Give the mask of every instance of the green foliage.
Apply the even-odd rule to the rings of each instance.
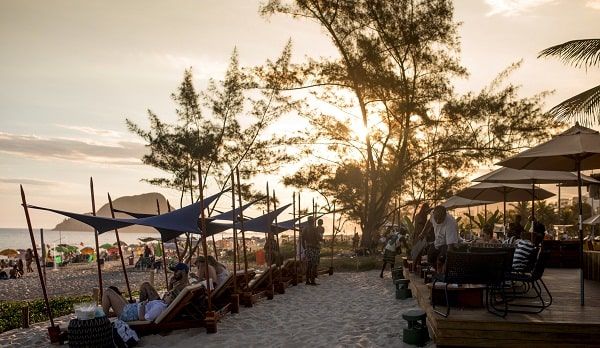
[[[486,225],[493,225],[502,221],[502,216],[500,211],[498,210],[497,210],[492,213],[488,213],[487,220],[484,214],[480,213],[475,216],[467,214],[466,215],[470,220],[477,228],[481,229]]]
[[[376,269],[380,269],[382,260],[380,254],[375,256],[362,256],[350,258],[346,257],[334,258],[333,261],[333,267],[335,272],[359,272],[372,270]],[[329,260],[324,264],[329,267]],[[323,263],[323,260],[320,262]]]
[[[21,308],[25,306],[29,306],[30,322],[35,323],[49,320],[46,311],[45,303],[43,299],[26,301],[0,301],[0,332],[3,332],[21,327]],[[53,316],[56,317],[73,313],[73,305],[84,302],[89,302],[93,301],[92,296],[76,296],[72,297],[57,297],[50,299],[50,304]]]
[[[310,0],[296,1],[269,0],[262,7],[263,15],[281,13],[318,22],[339,54],[333,58],[311,58],[305,63],[294,67],[298,82],[297,90],[311,90],[311,97],[331,105],[342,112],[314,110],[298,103],[299,111],[315,128],[314,132],[305,134],[308,144],[305,153],[316,154],[311,161],[283,181],[287,185],[311,189],[327,197],[333,197],[338,207],[343,209],[349,218],[360,223],[363,231],[362,247],[369,247],[379,229],[390,220],[393,201],[398,198],[407,205],[414,205],[426,200],[437,201],[442,197],[448,197],[465,183],[465,177],[474,169],[512,153],[525,146],[545,138],[558,126],[540,111],[544,93],[528,98],[519,98],[518,87],[504,82],[519,63],[514,64],[480,92],[456,97],[451,80],[468,74],[459,61],[458,24],[454,21],[452,3],[447,0],[416,0],[398,1],[364,0],[346,2]]]

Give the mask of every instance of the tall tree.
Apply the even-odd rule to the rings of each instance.
[[[594,122],[600,124],[600,84],[568,99],[553,107],[549,112],[561,120],[577,120],[586,125],[592,125]],[[556,56],[564,62],[579,67],[583,67],[600,66],[600,39],[583,39],[581,40],[574,40],[550,47],[541,51],[538,57]]]
[[[478,94],[469,94],[458,98],[454,97],[451,79],[466,76],[466,71],[459,63],[457,25],[453,20],[453,7],[449,0],[407,0],[399,1],[365,0],[341,1],[306,0],[291,1],[269,0],[260,10],[266,15],[280,13],[311,20],[320,24],[338,53],[338,57],[312,58],[296,69],[301,88],[310,88],[312,96],[342,112],[304,109],[300,111],[316,129],[310,135],[315,145],[312,149],[324,163],[312,164],[306,163],[301,170],[287,179],[286,184],[313,188],[335,199],[338,206],[345,208],[349,215],[359,221],[363,231],[362,245],[368,247],[379,229],[389,216],[390,201],[397,196],[404,197],[410,185],[409,179],[419,175],[424,167],[432,167],[428,185],[420,185],[428,192],[436,177],[446,178],[460,172],[466,173],[479,161],[488,161],[547,136],[555,124],[543,117],[539,107],[541,96],[519,100],[516,86],[501,86],[506,73]]]

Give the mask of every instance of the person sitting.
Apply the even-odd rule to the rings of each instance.
[[[499,244],[500,242],[496,239],[494,238],[493,234],[493,230],[494,226],[491,224],[485,224],[482,230],[482,234],[479,238],[474,241],[474,243],[483,244]]]
[[[17,265],[14,265],[12,269],[9,272],[9,278],[12,279],[17,279],[21,277],[21,273],[19,272],[18,267]]]
[[[146,282],[142,283],[140,287],[140,295],[139,302],[129,303],[117,288],[112,286],[107,288],[104,292],[102,298],[102,309],[107,316],[111,309],[119,319],[125,321],[146,320],[153,321],[170,304],[189,283],[188,277],[189,267],[183,263],[179,263],[170,269],[174,272],[172,277],[168,283],[167,292],[161,300],[158,293],[150,283]]]
[[[224,283],[229,277],[229,273],[225,265],[221,263],[218,262],[212,255],[208,255],[208,261],[209,265],[213,267],[215,270],[217,278],[217,283],[216,285],[217,287]]]
[[[203,256],[199,256],[195,263],[198,268],[198,280],[206,285],[208,283],[212,286],[210,289],[214,289],[218,284],[218,278],[217,273],[215,267],[208,263],[208,276],[209,282],[205,282],[207,278],[206,275],[206,267],[207,267],[205,259]]]
[[[536,237],[534,243],[528,240],[522,239],[517,240],[515,247],[512,266],[512,271],[522,273],[531,271],[533,265],[535,254],[537,247],[542,242],[545,231],[545,226],[539,222],[535,222],[533,228]]]

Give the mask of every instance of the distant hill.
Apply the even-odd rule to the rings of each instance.
[[[161,193],[147,193],[139,195],[121,197],[113,200],[113,208],[133,212],[152,214],[157,214],[156,200],[158,199],[162,213],[167,211],[166,199]],[[94,231],[91,227],[74,219],[68,218],[55,226],[53,230],[68,231]],[[150,227],[140,226],[135,225],[118,230],[125,232],[156,232],[156,230]],[[111,217],[109,204],[107,203],[97,211],[97,216]],[[120,213],[116,213],[116,218],[131,218],[131,216]],[[91,212],[86,214],[91,215]]]

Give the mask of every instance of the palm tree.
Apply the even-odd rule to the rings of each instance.
[[[553,107],[549,112],[559,120],[575,119],[585,125],[591,125],[595,122],[600,123],[600,84],[590,89],[568,99]],[[540,52],[539,57],[557,56],[561,60],[576,67],[581,67],[600,66],[600,39],[583,39],[579,40],[573,40],[547,48]]]

